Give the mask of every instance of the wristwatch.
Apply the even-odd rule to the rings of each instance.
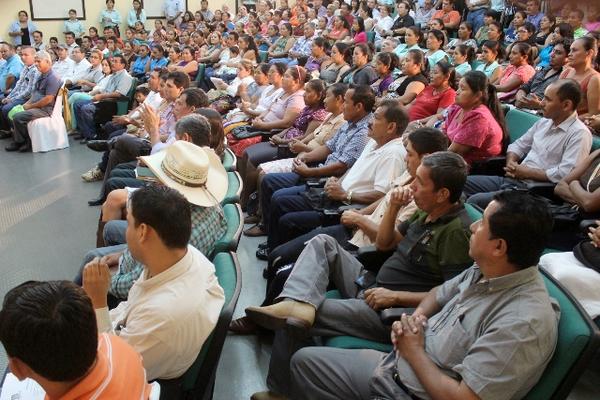
[[[352,202],[352,197],[353,191],[349,191],[347,194],[346,198],[346,202],[349,204],[353,203]]]

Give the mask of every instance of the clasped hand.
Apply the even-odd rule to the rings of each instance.
[[[339,181],[336,177],[332,177],[327,180],[324,189],[326,194],[329,198],[333,200],[342,201],[346,199],[347,195],[346,191],[342,187],[341,183]]]
[[[416,350],[423,350],[425,345],[424,334],[425,327],[427,326],[427,317],[422,314],[415,314],[411,315],[403,314],[400,320],[393,323],[391,333],[391,340],[395,350],[397,357],[407,358],[408,355]]]

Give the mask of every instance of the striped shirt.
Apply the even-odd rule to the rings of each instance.
[[[31,95],[34,89],[35,84],[39,78],[41,74],[34,64],[31,65],[22,69],[19,79],[16,84],[14,88],[7,97],[10,100],[16,101],[17,100],[27,100]]]

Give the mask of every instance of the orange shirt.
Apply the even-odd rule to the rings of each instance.
[[[99,400],[130,399],[148,399],[151,392],[151,387],[146,381],[146,373],[142,365],[141,356],[129,345],[122,339],[117,336],[102,333],[99,337],[98,353],[96,363],[88,374],[75,386],[58,400],[85,400],[94,398]],[[48,395],[45,400],[49,400]]]
[[[461,20],[461,15],[455,10],[453,10],[446,14],[443,10],[439,10],[433,14],[432,19],[441,19],[444,23],[445,26],[450,25],[456,25],[457,27]]]

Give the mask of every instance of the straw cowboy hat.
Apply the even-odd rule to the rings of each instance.
[[[228,187],[227,173],[220,160],[213,150],[207,147],[200,147],[190,142],[178,140],[164,150],[152,155],[140,158],[156,176],[161,183],[179,191],[190,203],[204,207],[211,207],[221,202],[225,197]]]

